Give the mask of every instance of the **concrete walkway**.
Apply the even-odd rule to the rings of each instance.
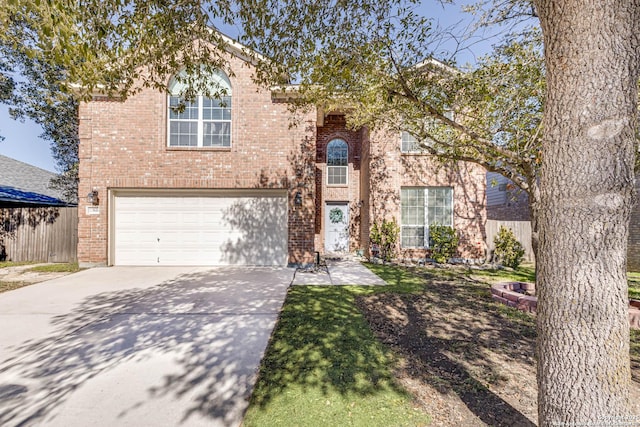
[[[259,364],[293,276],[293,268],[121,268],[113,267],[87,270],[61,278],[0,294],[0,426],[155,426],[239,426],[246,409]]]
[[[292,285],[368,285],[375,286],[386,285],[386,282],[372,272],[358,261],[351,259],[328,259],[326,262],[327,266],[326,269],[322,268],[312,271],[297,270]]]

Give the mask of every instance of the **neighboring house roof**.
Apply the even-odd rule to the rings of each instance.
[[[460,74],[461,72],[460,70],[441,61],[435,58],[428,58],[414,65],[415,69],[419,70],[423,69],[434,68],[434,67],[451,73]]]
[[[487,206],[501,205],[504,204],[508,201],[507,194],[507,186],[511,181],[502,175],[494,172],[487,172],[486,177],[487,185],[486,183],[487,202]]]
[[[3,201],[12,204],[46,206],[67,206],[68,204],[60,199],[32,192],[23,191],[10,187],[0,186],[0,205]]]
[[[526,192],[516,187],[511,180],[495,172],[487,172],[486,177],[486,197],[487,219],[493,220],[512,221],[530,221],[530,210],[528,202],[528,196]]]
[[[0,156],[0,201],[7,201],[17,203],[41,204],[48,205],[67,205],[61,191],[49,188],[51,179],[55,177],[56,174],[29,164],[1,155]]]

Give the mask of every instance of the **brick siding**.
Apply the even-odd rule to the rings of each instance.
[[[364,130],[353,131],[347,129],[344,115],[336,114],[330,114],[325,117],[323,126],[319,127],[317,132],[316,155],[316,194],[315,207],[316,211],[315,246],[317,251],[324,253],[325,241],[324,228],[326,202],[349,202],[349,218],[350,252],[362,248],[361,237],[361,200],[362,143]],[[348,176],[346,185],[327,185],[326,165],[327,145],[336,138],[344,139],[348,146]]]
[[[302,206],[294,206],[295,193],[313,179],[313,170],[303,166],[313,160],[308,154],[314,152],[316,126],[314,112],[298,116],[295,126],[285,103],[274,101],[270,92],[258,87],[251,79],[252,69],[239,59],[231,57],[231,66],[236,75],[229,76],[232,87],[232,143],[230,148],[167,148],[167,94],[150,89],[145,89],[125,101],[101,100],[80,104],[79,234],[78,259],[83,264],[106,264],[109,226],[107,214],[109,209],[108,189],[251,189],[266,188],[287,189],[289,196],[289,261],[293,263],[313,262],[313,222],[314,216],[313,189],[304,194]],[[100,195],[100,215],[86,215],[86,194],[96,188]]]
[[[229,76],[232,88],[232,142],[230,148],[167,148],[167,94],[147,88],[125,101],[98,99],[80,105],[80,141],[78,259],[81,264],[105,264],[109,262],[109,236],[113,219],[109,218],[110,190],[129,189],[283,189],[288,193],[288,246],[290,264],[313,263],[315,251],[324,252],[324,211],[326,202],[349,202],[349,218],[350,250],[369,249],[370,225],[385,218],[394,218],[400,223],[400,187],[405,186],[452,186],[454,190],[454,226],[461,237],[460,257],[480,258],[484,251],[485,187],[484,169],[463,162],[445,166],[426,156],[400,154],[400,134],[384,132],[369,133],[366,129],[348,130],[342,114],[327,114],[317,127],[317,111],[301,113],[294,117],[285,104],[252,82],[252,68],[239,58],[230,58],[235,75]],[[348,183],[344,186],[328,186],[326,182],[326,146],[334,138],[341,138],[348,143]],[[85,195],[95,188],[100,194],[99,215],[87,215]],[[403,250],[402,256],[423,258],[427,252]],[[301,205],[294,203],[299,192]]]
[[[485,229],[486,215],[485,202],[486,192],[485,169],[475,164],[459,162],[442,163],[427,155],[419,154],[403,154],[400,150],[400,134],[393,132],[384,132],[380,131],[370,136],[371,151],[369,160],[370,186],[369,215],[371,224],[387,219],[395,219],[400,226],[400,188],[405,187],[428,187],[449,186],[453,188],[454,220],[454,227],[460,238],[458,256],[469,259],[479,259],[485,256]],[[400,257],[409,259],[424,258],[428,255],[428,251],[423,249],[408,249],[400,248]]]

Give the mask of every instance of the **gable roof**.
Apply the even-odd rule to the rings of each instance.
[[[209,27],[209,31],[213,33],[217,33],[224,43],[225,50],[229,53],[253,65],[257,65],[257,61],[262,61],[267,60],[265,56],[241,43],[217,29]]]
[[[236,57],[245,62],[255,66],[261,61],[266,60],[266,57],[258,52],[248,47],[222,32],[214,27],[208,26],[207,31],[220,37],[224,51]],[[95,98],[103,98],[106,94],[106,86],[102,84],[97,84],[88,95],[90,95]],[[83,87],[81,84],[75,83],[70,83],[69,86],[72,91],[77,95],[82,93]],[[120,98],[119,94],[115,96],[111,95],[110,98],[116,99]]]
[[[66,205],[61,191],[49,188],[50,181],[56,174],[29,164],[16,160],[6,156],[0,155],[0,200],[4,201],[32,203]]]

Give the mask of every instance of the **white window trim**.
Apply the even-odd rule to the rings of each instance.
[[[174,149],[193,149],[197,148],[204,149],[230,149],[233,144],[233,131],[232,127],[233,117],[228,120],[206,120],[206,122],[220,122],[229,123],[230,134],[229,137],[229,146],[204,146],[204,124],[205,120],[203,119],[204,101],[205,97],[202,95],[197,95],[198,107],[197,132],[197,145],[195,146],[171,145],[171,122],[193,122],[197,120],[177,119],[170,118],[171,98],[177,96],[169,94],[167,97],[167,147]],[[233,113],[233,109],[231,109],[231,116]]]
[[[334,138],[329,141],[326,147],[325,153],[326,155],[326,185],[330,187],[344,187],[349,185],[349,147],[347,141],[341,138]],[[328,164],[329,149],[329,145],[336,140],[342,141],[346,146],[347,151],[346,158],[347,164],[343,166],[336,166]],[[345,183],[329,183],[329,168],[344,168],[345,172]]]
[[[430,227],[428,219],[428,206],[426,203],[428,200],[428,193],[429,189],[451,188],[451,227],[454,226],[455,213],[454,204],[455,202],[454,187],[448,186],[432,186],[430,187],[402,187],[401,189],[422,189],[424,192],[424,198],[425,202],[424,209],[424,224],[423,228],[424,242],[424,246],[405,246],[402,242],[402,228],[407,227],[417,228],[420,225],[406,225],[402,224],[402,216],[400,219],[400,242],[401,248],[408,249],[430,249],[429,240],[429,229]],[[401,202],[401,210],[402,208],[402,200]]]
[[[403,146],[403,136],[405,133],[412,136],[416,141],[417,144],[420,144],[420,140],[419,142],[411,133],[406,131],[402,131],[400,134],[400,150],[402,154],[416,155],[417,154],[421,155],[428,154],[427,150],[420,147],[418,149],[412,150],[405,150]]]
[[[327,174],[326,185],[332,187],[341,187],[348,186],[349,184],[349,174],[348,165],[346,166],[333,166],[327,165]],[[345,173],[345,183],[329,183],[329,174],[328,172],[330,168],[344,168],[346,172]]]

